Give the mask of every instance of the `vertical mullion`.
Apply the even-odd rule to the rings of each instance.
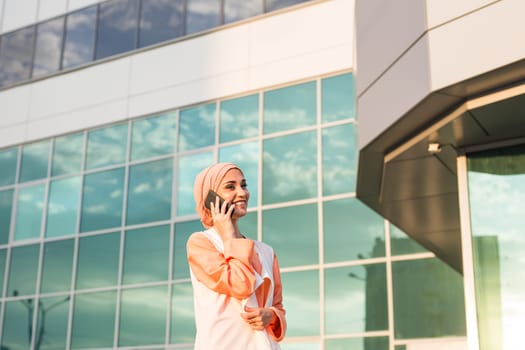
[[[325,283],[324,264],[324,220],[323,195],[322,176],[323,172],[322,159],[322,142],[323,138],[322,133],[322,88],[321,79],[317,78],[316,81],[316,133],[317,151],[316,155],[317,159],[317,195],[318,229],[319,281],[319,300],[320,304],[319,311],[320,324],[319,334],[321,335],[320,340],[320,350],[324,350],[326,337],[325,330],[325,301],[324,287]]]
[[[263,217],[262,213],[263,203],[262,199],[264,190],[263,187],[263,149],[264,145],[263,132],[264,101],[264,93],[259,91],[258,106],[258,143],[259,147],[258,162],[258,179],[257,188],[258,192],[257,215],[257,238],[259,241],[263,241],[262,232],[262,221]]]
[[[93,42],[93,50],[92,57],[91,61],[95,61],[97,57],[96,55],[97,53],[98,38],[99,34],[100,16],[100,8],[101,6],[99,2],[96,6],[95,28],[93,29],[95,30]]]
[[[468,187],[468,177],[467,158],[465,154],[459,155],[456,162],[457,166],[458,194],[460,213],[461,238],[462,250],[463,279],[465,306],[467,333],[468,345],[468,350],[479,350],[479,333],[477,319],[476,303],[475,282],[473,259],[473,252],[470,216],[470,209]]]
[[[139,2],[138,5],[137,23],[137,27],[135,45],[135,49],[139,48],[140,46],[141,23],[142,17],[142,12],[143,0],[136,0]]]
[[[391,247],[390,224],[387,220],[384,219],[385,240],[386,260],[386,270],[387,306],[388,328],[389,346],[389,350],[395,350],[394,340],[395,342],[394,327],[394,310],[393,289],[392,270]]]
[[[127,121],[127,129],[126,152],[124,170],[123,196],[121,205],[122,211],[120,234],[119,262],[116,295],[115,319],[114,332],[114,340],[113,347],[118,347],[120,316],[120,309],[123,279],[124,259],[125,239],[126,233],[127,203],[130,165],[132,130],[133,126],[131,121]]]

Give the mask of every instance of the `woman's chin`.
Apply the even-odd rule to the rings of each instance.
[[[237,208],[234,210],[233,217],[234,218],[239,218],[244,217],[247,213],[246,209]]]

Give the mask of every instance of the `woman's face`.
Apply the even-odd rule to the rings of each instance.
[[[247,214],[248,201],[250,194],[247,188],[246,181],[241,171],[237,169],[230,169],[225,175],[216,192],[227,201],[235,206],[233,217],[241,217]]]

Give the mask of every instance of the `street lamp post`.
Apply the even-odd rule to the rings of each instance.
[[[38,328],[38,332],[36,336],[34,350],[39,350],[40,349],[45,331],[45,324],[46,320],[47,312],[61,304],[70,300],[70,296],[68,296],[52,304],[45,309],[44,306],[40,299],[38,301],[38,308],[40,323],[37,318]],[[31,344],[32,337],[33,333],[33,325],[32,327],[33,320],[34,304],[32,298],[25,300],[20,300],[21,303],[27,308],[28,312],[28,336],[29,344]],[[13,290],[13,296],[19,296],[18,290]]]

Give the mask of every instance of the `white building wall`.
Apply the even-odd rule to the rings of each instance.
[[[65,14],[67,11],[68,0],[39,0],[38,13],[37,21],[41,21]]]
[[[3,17],[5,2],[5,0],[0,0],[0,33],[2,32],[3,24]]]
[[[38,8],[38,0],[4,0],[4,10],[2,16],[2,25],[1,32],[8,32],[31,24],[36,22],[37,18]]]
[[[525,12],[525,2],[520,0],[506,0],[495,2],[474,12],[466,14],[458,19],[432,30],[428,33],[430,45],[432,89],[436,90],[516,61],[525,57],[525,40],[520,39],[525,37],[525,22],[522,17]]]
[[[358,0],[356,6],[356,25],[361,26],[356,39],[356,68],[359,116],[360,120],[359,149],[363,148],[392,125],[426,96],[432,92],[519,60],[525,57],[525,41],[517,39],[525,36],[525,22],[521,19],[525,9],[525,2],[518,0],[484,1],[469,0],[459,3],[453,0],[417,2],[420,6],[414,6],[411,0],[396,1],[395,6],[387,0]],[[392,15],[387,15],[387,8],[393,10]]]
[[[169,109],[176,108],[199,102],[247,92],[253,90],[345,69],[351,68],[353,63],[353,30],[352,23],[354,4],[353,0],[332,0],[271,16],[264,19],[222,29],[192,39],[127,56],[65,74],[0,92],[0,108],[4,117],[0,119],[0,147],[27,142]]]

